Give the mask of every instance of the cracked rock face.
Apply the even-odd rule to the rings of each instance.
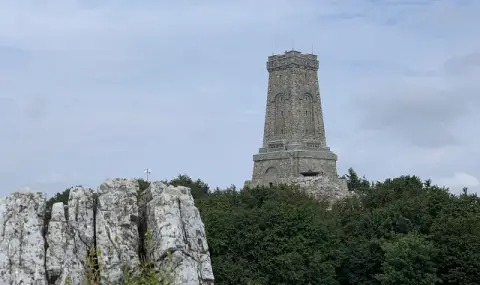
[[[21,284],[42,285],[46,285],[45,262],[45,253],[43,232],[44,215],[46,204],[46,199],[44,193],[31,193],[27,192],[23,193],[17,192],[9,195],[0,199],[0,284],[18,285]]]
[[[66,280],[69,279],[71,284],[83,284],[84,280],[86,262],[89,250],[94,247],[94,209],[95,199],[93,190],[81,187],[75,187],[70,190],[68,206],[66,208],[61,202],[53,204],[51,217],[46,238],[48,245],[46,260],[47,275],[49,283],[57,285],[66,284]]]
[[[89,250],[95,248],[101,251],[99,259],[102,284],[118,280],[122,274],[120,264],[126,265],[132,269],[140,264],[140,252],[152,260],[157,269],[166,266],[168,253],[171,253],[177,284],[188,285],[212,285],[214,280],[203,223],[188,188],[168,186],[156,181],[138,198],[138,182],[130,179],[109,179],[99,186],[96,192],[88,188],[80,187],[71,188],[68,204],[56,203],[52,206],[48,229],[45,235],[46,199],[43,193],[14,193],[0,199],[0,284],[47,285],[83,284],[86,268],[86,263]],[[148,230],[150,237],[145,244],[145,235]]]
[[[212,271],[209,252],[205,234],[204,226],[198,210],[194,205],[193,199],[188,188],[179,186],[179,187],[168,186],[160,182],[153,182],[143,195],[141,203],[142,207],[142,213],[146,220],[147,227],[151,234],[151,240],[146,243],[147,254],[158,268],[167,262],[168,251],[172,254],[172,260],[176,275],[176,282],[179,284],[191,285],[202,284],[213,284],[214,277]]]
[[[317,176],[315,177],[299,177],[291,180],[291,182],[300,186],[300,188],[305,190],[305,192],[311,195],[315,198],[320,199],[326,199],[331,201],[335,201],[351,194],[348,190],[347,183],[345,179],[336,178],[332,178],[327,176]]]
[[[103,280],[116,281],[120,279],[122,275],[122,264],[132,268],[137,267],[140,263],[138,255],[139,238],[138,225],[138,216],[137,193],[139,189],[138,183],[134,180],[122,179],[117,179],[113,180],[108,180],[98,187],[98,202],[96,212],[96,237],[97,247],[101,252],[99,259],[102,266],[101,276]]]

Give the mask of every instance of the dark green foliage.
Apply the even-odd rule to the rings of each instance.
[[[423,182],[416,176],[404,176],[371,184],[364,178],[360,179],[351,169],[347,178],[351,189],[357,194],[333,204],[331,211],[321,202],[312,200],[296,190],[286,187],[215,191],[196,202],[205,224],[217,284],[338,284],[342,285],[433,284],[467,285],[480,283],[480,199],[476,196],[465,193],[459,196],[452,195],[446,189],[435,186],[428,180]]]
[[[435,186],[430,180],[422,181],[417,176],[404,176],[370,184],[366,178],[360,178],[351,168],[346,178],[350,189],[354,194],[331,205],[311,199],[294,187],[285,186],[237,190],[233,187],[223,190],[211,191],[206,183],[199,179],[195,181],[186,175],[181,175],[165,183],[190,187],[205,226],[214,273],[217,285],[267,285],[290,284],[315,285],[319,284],[346,285],[469,285],[480,284],[480,198],[468,193],[467,189],[459,196],[452,195],[446,189]],[[149,186],[148,182],[139,180],[141,192]],[[65,196],[58,194],[55,201],[66,201]]]
[[[365,177],[359,178],[358,174],[352,169],[354,168],[349,168],[348,170],[348,174],[344,175],[344,177],[347,181],[347,184],[349,191],[361,191],[369,188],[370,187],[370,183],[366,179]]]
[[[63,202],[63,204],[67,206],[71,187],[67,189],[60,193],[56,193],[55,196],[52,197],[46,201],[46,207],[44,221],[44,229],[46,232],[48,225],[48,224],[51,218],[51,213],[53,205],[54,204],[58,202]],[[68,215],[68,213],[65,214]]]
[[[180,174],[175,178],[169,181],[164,181],[168,184],[176,186],[183,186],[188,187],[191,189],[191,193],[194,198],[195,199],[199,199],[206,196],[209,193],[210,189],[208,185],[203,181],[199,179],[195,180],[195,181],[189,176],[185,174]]]
[[[71,188],[69,188],[60,193],[56,193],[55,196],[54,196],[47,200],[46,204],[46,208],[49,209],[51,209],[54,203],[61,202],[66,205],[68,202],[70,191]]]
[[[150,182],[145,180],[141,178],[140,178],[138,179],[137,180],[137,181],[139,185],[139,189],[140,193],[144,191],[150,186]]]
[[[185,174],[179,174],[178,176],[170,180],[171,181],[165,180],[163,181],[164,183],[175,186],[184,186],[190,188],[192,196],[196,199],[202,198],[207,195],[210,191],[209,185],[200,179],[194,180],[189,176]],[[150,186],[150,182],[140,178],[137,180],[139,184],[139,189],[140,193],[146,190]]]
[[[432,226],[432,239],[440,250],[439,261],[439,270],[438,275],[444,284],[480,284],[480,199],[475,195],[462,194],[460,197],[453,199],[442,205],[441,214],[434,222]]]
[[[335,221],[330,213],[325,210],[326,205],[314,200],[292,188],[284,186],[276,189],[266,188],[247,189],[240,191],[230,189],[215,192],[197,202],[206,225],[207,234],[217,284],[338,284],[335,279],[335,269],[337,265],[336,255],[338,245]]]
[[[433,242],[426,240],[424,236],[413,233],[400,235],[396,238],[384,243],[382,247],[385,253],[384,261],[382,264],[382,272],[374,276],[379,280],[382,285],[410,284],[427,285],[434,285],[439,280],[436,275],[437,268],[437,264],[433,261],[437,251],[434,246]]]

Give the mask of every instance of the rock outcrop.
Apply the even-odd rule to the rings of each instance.
[[[317,199],[323,199],[327,200],[332,201],[348,196],[351,194],[348,190],[347,183],[345,179],[340,178],[325,176],[315,176],[311,177],[298,177],[289,179],[284,181],[284,183],[289,184],[293,184],[298,186],[308,194]]]
[[[47,284],[45,276],[45,243],[43,235],[44,218],[46,203],[44,193],[24,193],[16,192],[0,199],[0,284],[17,285],[22,284],[43,285]]]
[[[348,196],[352,194],[348,189],[346,180],[342,178],[333,177],[328,175],[321,175],[317,176],[295,177],[279,178],[274,181],[276,185],[284,184],[285,185],[292,185],[297,186],[303,191],[310,196],[315,199],[320,199],[330,201],[332,202],[337,200]],[[245,187],[249,187],[252,188],[258,186],[264,186],[268,187],[268,184],[258,184],[254,183],[250,180],[245,182]]]
[[[119,280],[122,275],[122,270],[121,266],[125,265],[132,269],[138,266],[140,262],[138,254],[138,248],[140,240],[140,234],[138,230],[138,207],[137,194],[139,190],[138,182],[125,179],[108,180],[98,187],[98,203],[96,209],[96,245],[100,252],[99,261],[102,265],[101,277],[103,281],[112,280]]]
[[[48,231],[46,235],[46,240],[48,247],[46,251],[46,277],[49,284],[66,284],[68,278],[71,284],[83,284],[85,275],[85,265],[87,254],[95,245],[95,228],[94,209],[96,204],[94,190],[81,187],[75,187],[70,189],[68,205],[64,207],[63,203],[55,203],[52,208],[51,218],[48,224]]]
[[[62,285],[69,284],[84,284],[89,253],[98,259],[100,273],[102,284],[119,280],[122,276],[123,270],[137,268],[143,258],[148,258],[158,269],[167,266],[169,256],[177,284],[188,285],[211,285],[214,281],[204,226],[189,190],[185,187],[174,187],[158,182],[152,182],[150,187],[141,194],[137,181],[129,179],[108,179],[96,191],[78,186],[70,189],[68,205],[54,203],[49,216],[47,214],[45,193],[17,192],[0,199],[0,284]]]
[[[146,252],[157,267],[160,267],[164,265],[165,258],[169,252],[172,256],[173,265],[176,269],[176,280],[178,284],[201,284],[208,285],[213,284],[213,275],[203,222],[201,222],[199,211],[194,205],[189,188],[168,186],[160,182],[154,182],[143,194],[141,198],[142,212],[142,217],[146,222],[146,226],[151,232],[151,243],[146,245]]]

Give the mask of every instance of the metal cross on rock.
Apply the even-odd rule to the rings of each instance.
[[[151,175],[151,171],[148,167],[147,169],[145,169],[144,173],[146,173],[146,180],[148,183],[149,175],[150,173]]]

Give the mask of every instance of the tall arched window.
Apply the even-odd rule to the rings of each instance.
[[[303,95],[302,102],[303,120],[304,130],[305,134],[309,134],[310,135],[314,134],[314,118],[313,101],[313,97],[309,94],[307,93]]]
[[[275,123],[274,134],[277,135],[282,135],[286,133],[285,124],[286,107],[285,96],[281,93],[276,95],[274,103],[275,105]]]

